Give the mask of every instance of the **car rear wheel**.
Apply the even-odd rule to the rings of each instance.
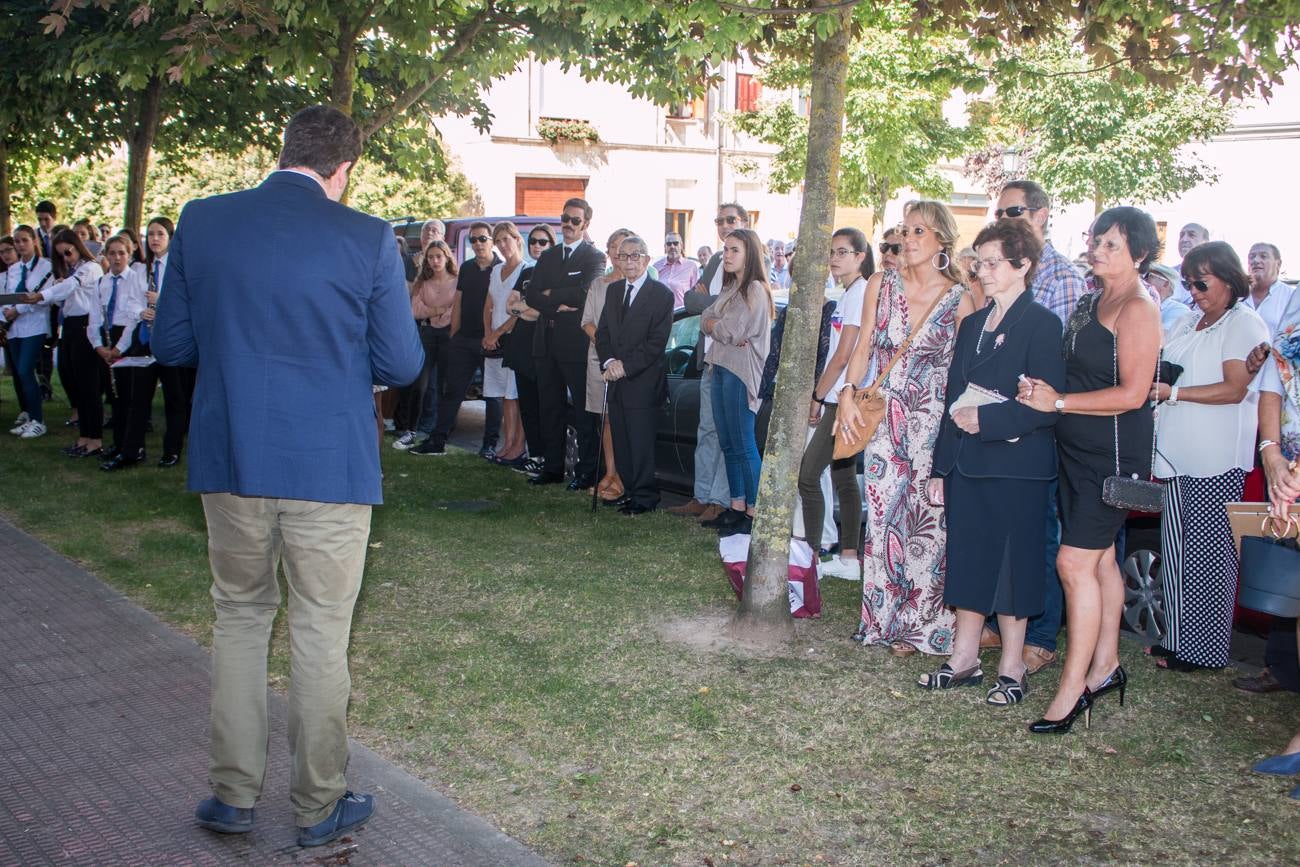
[[[1156,552],[1142,547],[1129,553],[1125,559],[1122,569],[1125,592],[1123,617],[1126,627],[1152,645],[1162,640],[1167,632],[1162,586],[1160,578],[1160,557]]]

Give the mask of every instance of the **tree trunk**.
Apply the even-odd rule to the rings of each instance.
[[[12,224],[11,201],[8,154],[7,145],[3,137],[0,137],[0,235],[8,236],[12,234]]]
[[[350,116],[352,115],[355,89],[356,63],[356,32],[345,28],[340,34],[337,46],[338,54],[332,65],[330,84],[330,105]]]
[[[1093,197],[1094,211],[1094,217],[1099,216],[1105,208],[1102,193],[1099,185],[1094,184],[1094,193]]]
[[[766,444],[745,585],[736,617],[741,630],[790,626],[787,580],[790,533],[797,496],[797,476],[808,430],[807,417],[826,277],[834,211],[837,200],[846,82],[850,44],[849,9],[838,10],[839,26],[832,35],[814,41],[807,165],[797,245],[804,255],[796,256],[769,432]]]
[[[149,81],[145,89],[137,95],[136,112],[133,126],[127,137],[128,154],[126,199],[123,224],[139,234],[143,221],[143,207],[150,157],[161,119],[161,105],[164,82],[161,77],[155,75]]]

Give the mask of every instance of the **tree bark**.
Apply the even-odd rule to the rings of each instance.
[[[0,137],[0,235],[12,235],[12,218],[8,152],[7,145],[3,137]]]
[[[136,95],[136,110],[134,124],[127,137],[128,154],[127,171],[127,186],[123,225],[139,233],[143,219],[144,196],[151,153],[161,119],[161,105],[164,83],[162,77],[154,76],[149,81],[145,89]]]
[[[330,81],[330,105],[348,115],[352,116],[355,87],[356,65],[356,30],[346,29],[341,32],[337,45],[338,55],[332,65]]]
[[[807,165],[797,246],[804,253],[795,259],[776,388],[761,477],[745,585],[737,614],[737,625],[741,630],[768,628],[782,624],[790,628],[787,580],[790,535],[797,496],[797,476],[808,430],[807,417],[824,292],[835,205],[837,201],[846,82],[850,47],[849,8],[836,10],[840,25],[833,34],[814,40]]]

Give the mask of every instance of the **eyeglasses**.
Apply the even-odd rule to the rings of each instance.
[[[644,255],[640,253],[632,253],[626,254],[620,253],[615,256],[615,260],[622,262],[635,262],[640,260]]]
[[[1038,208],[1018,205],[1014,205],[1003,209],[996,209],[994,212],[995,219],[1001,219],[1005,216],[1011,218],[1017,218],[1028,212],[1034,212],[1042,208]]]
[[[735,225],[741,222],[740,217],[733,215],[715,218],[714,222],[716,226],[729,225]]]
[[[561,224],[571,225],[579,228],[584,222],[584,217],[576,217],[564,214],[560,216]]]
[[[469,237],[470,243],[483,243],[488,242],[492,239],[486,235],[473,235]]]
[[[990,258],[988,259],[978,259],[973,262],[972,269],[972,273],[977,273],[981,270],[993,270],[999,262],[1010,262],[1013,260],[1006,258]]]
[[[879,249],[882,254],[900,255],[902,248],[902,243],[885,243],[883,242],[879,245]]]
[[[838,257],[846,257],[854,255],[859,251],[848,248],[834,248],[830,251],[833,258]]]
[[[534,237],[529,239],[529,245],[531,246],[535,245],[544,247],[550,245],[551,243],[550,239],[545,237]]]
[[[1188,281],[1189,288],[1201,293],[1205,293],[1209,291],[1209,286],[1206,280],[1196,280]]]

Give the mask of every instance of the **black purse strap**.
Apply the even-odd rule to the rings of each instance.
[[[1119,454],[1118,425],[1119,413],[1113,415],[1115,467],[1115,476],[1121,476]],[[1112,334],[1113,354],[1113,385],[1118,388],[1118,339],[1117,335]],[[1156,446],[1159,415],[1153,411],[1154,415],[1150,467],[1154,468],[1156,455]],[[1163,346],[1158,354],[1154,384],[1158,387],[1160,380],[1160,366],[1163,355]],[[1098,313],[1100,297],[1094,305],[1093,310],[1097,323],[1101,325]]]

